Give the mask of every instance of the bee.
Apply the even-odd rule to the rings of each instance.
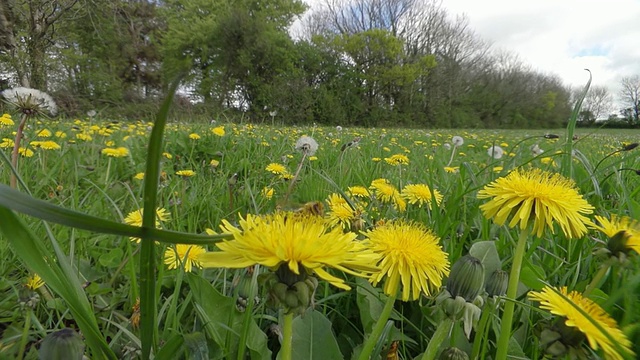
[[[313,202],[308,202],[297,208],[294,208],[294,210],[288,210],[291,208],[287,206],[278,205],[276,210],[283,211],[288,211],[293,213],[293,217],[298,219],[310,217],[324,217],[324,204],[319,201],[311,201]]]
[[[322,202],[315,201],[311,202],[306,203],[293,212],[296,214],[304,216],[317,216],[321,217],[324,216],[324,205]]]
[[[396,340],[392,342],[388,351],[386,355],[386,359],[389,360],[395,360],[399,359],[397,352],[398,352],[399,341],[397,340]]]

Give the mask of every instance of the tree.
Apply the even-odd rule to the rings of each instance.
[[[32,0],[34,1],[22,2],[8,1],[3,3],[0,9],[0,33],[4,40],[3,49],[0,60],[4,60],[9,64],[12,71],[17,76],[17,81],[23,86],[47,90],[47,70],[49,56],[48,51],[61,35],[55,31],[58,24],[64,21],[64,17],[73,16],[73,12],[77,8],[78,0]]]
[[[606,119],[611,112],[613,100],[611,95],[609,92],[607,87],[603,86],[592,86],[589,90],[582,104],[582,110],[578,118],[581,125],[587,126],[591,126],[599,119]],[[582,95],[583,89],[581,88],[577,88],[572,90],[572,98],[574,99]]]
[[[620,97],[626,108],[621,111],[629,123],[631,125],[640,123],[640,75],[636,75],[634,76],[622,78],[621,83],[622,88],[620,92]]]

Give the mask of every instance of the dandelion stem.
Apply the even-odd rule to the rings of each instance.
[[[506,360],[507,356],[509,340],[511,336],[512,325],[518,286],[520,273],[525,252],[527,239],[530,233],[530,228],[528,226],[520,232],[513,260],[509,280],[506,297],[512,301],[506,302],[501,322],[500,334],[498,339],[497,346],[496,360]]]
[[[293,326],[293,312],[289,312],[284,314],[283,319],[283,340],[281,350],[281,355],[280,360],[292,360],[292,348]]]
[[[375,325],[365,343],[358,359],[361,360],[370,360],[372,352],[381,335],[393,309],[397,295],[397,289],[394,291],[390,292],[394,295],[389,295],[386,302],[384,307]]]
[[[23,114],[22,118],[17,130],[12,153],[11,162],[13,167],[17,172],[17,167],[21,138],[22,140],[23,131],[29,116],[27,114]],[[10,181],[10,185],[13,189],[17,188],[17,178],[14,172],[11,172]]]
[[[305,160],[307,157],[307,151],[303,151],[303,156],[299,164],[295,174],[291,180],[288,188],[284,198],[284,203],[287,203],[289,197],[292,192],[299,175],[300,172]]]
[[[430,340],[426,350],[423,354],[421,358],[423,360],[433,360],[436,356],[437,352],[441,345],[449,334],[451,332],[452,328],[455,323],[451,318],[447,317],[440,322],[436,331]]]
[[[111,157],[109,157],[108,162],[108,164],[105,177],[105,185],[108,185],[109,173],[110,173],[111,161]]]
[[[450,159],[446,166],[449,167],[451,164],[453,160],[455,154],[456,148],[457,150],[457,145],[454,144],[452,148],[452,151]]]
[[[603,264],[602,265],[592,280],[588,285],[583,293],[583,297],[588,297],[591,292],[598,286],[603,278],[607,273],[611,266],[611,262],[607,262]]]

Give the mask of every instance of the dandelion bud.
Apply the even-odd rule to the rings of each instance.
[[[83,358],[84,350],[84,343],[80,335],[76,331],[66,328],[49,334],[43,341],[39,351],[39,360],[79,360]]]
[[[474,301],[484,286],[484,268],[480,260],[470,255],[465,255],[459,259],[453,266],[447,282],[447,289],[453,298],[459,296],[470,302]]]
[[[629,151],[634,149],[640,145],[639,143],[630,143],[632,144],[628,144],[624,145],[621,151]]]
[[[469,357],[467,353],[462,350],[455,347],[449,347],[445,349],[444,349],[440,355],[438,360],[469,360]]]
[[[509,275],[507,272],[500,269],[496,269],[490,276],[485,287],[487,293],[489,297],[501,296],[505,296],[508,285]]]
[[[559,135],[553,134],[545,134],[544,137],[546,139],[558,139],[559,137]]]

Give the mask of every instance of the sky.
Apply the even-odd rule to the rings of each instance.
[[[533,1],[505,0],[443,0],[443,6],[452,14],[466,14],[471,28],[482,38],[490,42],[493,48],[504,49],[518,54],[521,60],[542,72],[556,74],[569,86],[584,86],[588,80],[588,73],[583,69],[588,68],[593,76],[592,85],[606,86],[612,94],[616,105],[620,105],[618,94],[620,90],[620,81],[622,77],[640,75],[640,0],[537,0]]]
[[[627,76],[640,75],[640,0],[447,0],[443,0],[442,5],[452,16],[464,14],[468,17],[470,27],[484,40],[489,42],[494,50],[506,50],[517,54],[522,61],[540,72],[558,75],[567,86],[582,87],[588,82],[589,75],[585,68],[590,70],[593,77],[592,86],[606,86],[613,96],[615,110],[622,106],[619,100],[620,82],[621,78]],[[322,0],[305,0],[312,5]]]

